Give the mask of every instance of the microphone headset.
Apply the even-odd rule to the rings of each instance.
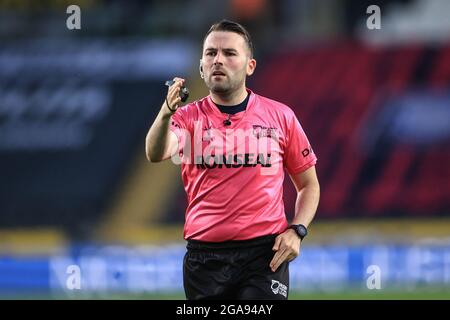
[[[232,114],[228,114],[228,119],[224,120],[223,122],[224,126],[228,126],[231,125],[231,119],[230,121],[231,115]]]
[[[203,67],[202,69],[201,59],[200,61],[199,70],[201,78],[203,79],[204,78]]]

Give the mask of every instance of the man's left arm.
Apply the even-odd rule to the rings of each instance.
[[[320,195],[320,188],[316,173],[315,166],[313,166],[300,173],[290,175],[290,177],[295,186],[297,192],[297,196],[295,206],[295,216],[291,224],[301,224],[308,228],[315,215],[318,206]],[[290,261],[294,259],[299,255],[300,249],[301,241],[295,230],[289,228],[277,237],[273,249],[276,252],[270,264],[271,271],[275,272],[280,265],[285,261]]]

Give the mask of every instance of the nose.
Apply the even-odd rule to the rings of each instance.
[[[214,65],[221,64],[222,64],[222,55],[219,50],[214,58],[213,63]]]

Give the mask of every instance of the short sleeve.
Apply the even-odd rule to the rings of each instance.
[[[178,110],[171,116],[170,125],[170,130],[176,134],[179,140],[180,140],[182,135],[183,129],[187,130],[187,126],[185,120],[184,120],[180,110]]]
[[[287,129],[285,149],[283,162],[289,174],[295,174],[300,173],[315,165],[317,161],[317,158],[301,125],[296,116],[292,112],[292,119],[290,119],[290,124]]]
[[[179,153],[181,154],[183,153],[184,145],[185,145],[187,136],[186,133],[189,132],[189,127],[188,123],[187,114],[183,108],[185,107],[178,109],[171,117],[169,129],[173,132],[174,132],[178,139],[179,147]]]

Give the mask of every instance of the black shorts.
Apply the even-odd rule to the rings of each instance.
[[[275,253],[272,249],[276,235],[270,235],[248,240],[232,241],[216,243],[188,240],[187,249],[184,259],[183,270],[184,286],[186,298],[190,300],[205,299],[263,299],[284,300],[288,299],[289,279],[289,263],[285,262],[273,273],[270,268],[269,264]]]

